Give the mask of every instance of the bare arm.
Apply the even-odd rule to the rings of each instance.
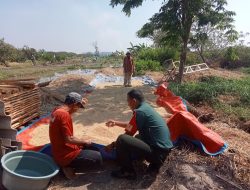
[[[111,127],[118,126],[122,128],[126,128],[129,124],[126,122],[117,121],[113,120],[108,120],[110,121],[106,122],[106,126],[109,127]]]
[[[65,138],[65,142],[71,144],[77,145],[80,146],[89,145],[91,144],[91,140],[89,139],[80,139],[74,136],[66,136]]]

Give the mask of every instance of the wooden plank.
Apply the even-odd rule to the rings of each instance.
[[[18,86],[14,85],[0,84],[0,88],[2,89],[11,88],[18,88]]]
[[[10,97],[9,98],[5,98],[4,97],[3,102],[12,102],[10,103],[14,102],[19,101],[23,99],[26,99],[36,96],[40,97],[40,93],[38,92],[31,92],[28,94],[22,95]]]
[[[41,103],[39,102],[38,102],[24,106],[14,108],[16,109],[9,110],[5,110],[6,115],[11,116],[11,117],[15,115],[19,115],[19,113],[23,113],[25,111],[29,111],[28,109],[36,106],[37,110],[41,109],[40,108]]]
[[[40,94],[38,93],[31,93],[31,94],[23,96],[20,96],[6,100],[7,99],[2,100],[6,103],[14,103],[15,102],[24,100],[33,98],[38,97],[40,97]]]
[[[27,105],[29,105],[33,103],[37,103],[37,102],[41,103],[41,101],[40,97],[34,97],[36,98],[28,99],[20,100],[19,102],[17,101],[18,102],[13,102],[9,104],[5,104],[5,110],[14,110],[18,108],[18,106],[21,110],[22,108],[23,107]]]
[[[5,110],[7,111],[11,111],[11,115],[12,114],[16,112],[21,112],[27,108],[37,106],[41,104],[41,102],[39,101],[35,101],[28,104],[24,105],[19,105],[12,109]],[[39,109],[39,107],[36,108]]]
[[[33,92],[37,92],[35,91],[39,92],[39,88],[37,86],[36,88],[28,90],[22,91],[20,93],[14,94],[10,97],[8,97],[5,99],[13,98],[17,96],[25,95],[29,94]]]
[[[35,105],[29,106],[23,109],[21,110],[23,111],[19,111],[12,113],[9,115],[11,118],[13,120],[19,116],[21,116],[21,117],[26,115],[27,114],[28,114],[34,111],[34,110],[38,112],[39,112],[39,109],[38,108],[40,104]]]
[[[36,85],[35,81],[6,81],[1,83],[0,81],[0,88],[4,88],[9,87],[11,88],[11,86],[18,87],[31,89],[29,88],[35,88],[36,86]]]
[[[36,97],[36,98],[24,100],[19,102],[9,103],[7,104],[6,102],[5,106],[5,110],[13,110],[17,108],[18,107],[22,108],[22,107],[33,103],[40,102],[40,98]]]
[[[21,122],[18,122],[11,125],[11,128],[14,129],[15,129],[23,125],[29,121],[30,121],[35,118],[39,116],[39,113],[36,113],[32,115]]]
[[[30,116],[31,115],[37,113],[39,114],[37,110],[32,110],[29,112],[27,112],[19,117],[17,117],[12,120],[11,119],[11,123],[15,123],[17,121],[24,120]]]
[[[0,83],[11,82],[20,81],[24,81],[37,80],[34,78],[25,78],[21,79],[17,79],[5,80],[0,80]]]
[[[25,104],[30,102],[31,101],[35,100],[40,101],[40,96],[31,96],[27,98],[22,98],[7,102],[3,102],[6,104],[4,105],[8,107],[11,106],[16,106]]]
[[[0,83],[0,86],[8,85],[12,86],[10,85],[17,86],[28,85],[32,86],[36,84],[34,81],[16,81],[12,82],[8,81],[10,82]]]

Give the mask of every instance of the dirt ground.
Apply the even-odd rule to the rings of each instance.
[[[108,119],[112,119],[124,121],[129,121],[132,114],[131,110],[128,108],[126,100],[126,93],[132,88],[123,88],[121,82],[117,83],[113,83],[102,83],[97,85],[94,91],[90,94],[85,95],[89,102],[84,110],[81,110],[77,113],[73,115],[74,129],[74,133],[77,137],[90,139],[96,143],[107,145],[116,140],[118,135],[124,133],[124,129],[117,127],[110,129],[104,126]],[[146,85],[143,85],[141,81],[133,80],[132,85],[142,90],[145,94],[146,98],[151,105],[165,118],[171,117],[171,114],[167,113],[164,108],[157,107],[155,103],[156,96],[152,93],[154,89]],[[32,131],[31,136],[33,137],[30,143],[37,146],[49,143],[48,125],[43,125],[38,127]],[[78,89],[83,88],[76,84],[71,84],[73,78],[76,80],[80,80],[79,83],[84,83],[80,76],[74,76],[70,75],[59,79],[50,84],[46,89],[61,86],[63,82],[65,87],[65,81],[66,79],[71,86],[78,87]],[[48,99],[43,98],[45,102]],[[47,104],[44,102],[43,107]],[[52,101],[49,99],[50,103]]]
[[[219,156],[213,157],[208,156],[202,153],[191,144],[187,142],[183,142],[176,148],[171,153],[157,176],[147,175],[145,171],[147,163],[134,163],[138,176],[136,180],[131,181],[114,179],[110,177],[110,172],[118,166],[112,161],[105,161],[103,168],[88,170],[84,171],[74,180],[67,180],[61,173],[54,177],[49,185],[48,190],[52,190],[63,189],[67,190],[102,189],[161,189],[180,190],[193,189],[197,190],[210,189],[249,189],[250,185],[250,149],[250,135],[242,130],[232,128],[218,118],[212,122],[205,125],[219,133],[229,144],[229,148],[226,152]],[[114,119],[126,121],[130,118],[131,112],[128,108],[126,101],[126,93],[132,88],[124,88],[121,83],[106,83],[95,86],[97,88],[90,93],[85,95],[89,100],[86,109],[74,115],[74,121],[75,129],[79,128],[79,135],[84,135],[88,136],[94,140],[104,144],[113,141],[117,135],[123,132],[119,129],[108,129],[104,127],[104,123],[109,119]],[[41,112],[44,114],[50,112],[55,106],[60,105],[65,95],[72,91],[80,93],[85,93],[84,89],[89,88],[88,84],[95,75],[85,77],[77,75],[69,75],[60,78],[52,82],[49,86],[41,88],[42,98],[42,105]],[[133,86],[142,90],[149,103],[158,110],[163,117],[169,117],[169,115],[163,108],[158,108],[155,104],[156,97],[152,93],[154,89],[147,85],[143,85],[137,81],[133,81]],[[215,73],[215,75],[229,77],[242,77],[241,74],[221,71],[219,70],[212,70],[189,76],[189,80],[195,80],[202,76],[206,76]],[[97,71],[109,75],[122,76],[122,69],[115,69],[107,68]],[[146,73],[158,82],[161,79],[162,73],[152,72]]]

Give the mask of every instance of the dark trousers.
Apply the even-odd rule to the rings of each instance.
[[[165,150],[157,148],[153,148],[151,147],[146,143],[142,140],[141,141],[140,136],[136,136],[136,138],[125,134],[119,136],[116,142],[116,145],[117,159],[122,168],[126,170],[131,171],[133,170],[132,161],[135,159],[145,159],[156,167],[160,167],[164,162],[166,158],[170,151],[169,149]]]
[[[97,148],[91,147],[85,147],[76,158],[71,162],[69,166],[73,168],[77,171],[79,171],[85,169],[91,169],[96,168],[101,166],[103,161],[102,162],[102,157],[100,153]]]

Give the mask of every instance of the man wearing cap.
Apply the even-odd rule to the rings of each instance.
[[[125,87],[129,87],[133,86],[131,84],[131,78],[135,70],[134,61],[133,63],[133,58],[131,56],[130,52],[127,52],[125,57],[124,58],[123,63],[124,79],[124,85]]]
[[[52,111],[50,125],[49,130],[49,134],[52,150],[52,154],[55,161],[61,168],[67,178],[71,179],[75,177],[75,169],[77,169],[92,165],[95,166],[102,164],[102,158],[100,152],[90,149],[91,141],[90,139],[80,139],[74,136],[73,131],[73,124],[71,115],[76,112],[77,112],[79,108],[84,108],[84,106],[87,102],[87,99],[82,98],[82,96],[75,92],[70,92],[66,97],[65,101],[63,105],[56,108]]]

